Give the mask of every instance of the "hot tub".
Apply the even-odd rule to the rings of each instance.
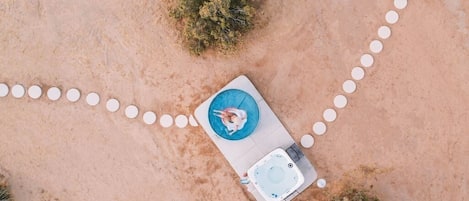
[[[278,148],[273,151],[264,157],[248,170],[248,176],[250,180],[265,199],[269,201],[277,201],[282,200],[292,193],[304,183],[304,176],[293,161],[283,149]]]

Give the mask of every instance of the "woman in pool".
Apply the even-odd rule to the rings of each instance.
[[[246,111],[235,108],[227,108],[222,111],[218,110],[214,110],[216,116],[220,117],[223,123],[229,131],[229,135],[231,135],[237,131],[243,128],[247,120],[247,115]]]

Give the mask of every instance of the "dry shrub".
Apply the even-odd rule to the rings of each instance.
[[[253,27],[253,21],[255,10],[250,0],[179,0],[178,6],[170,11],[170,16],[176,19],[183,25],[182,31],[185,42],[191,52],[196,55],[200,55],[204,51],[209,48],[214,47],[224,50],[233,49],[240,40],[241,36]]]
[[[335,196],[331,198],[331,201],[379,201],[379,200],[376,196],[370,195],[369,191],[361,189],[351,188],[347,188],[341,192],[338,196]]]
[[[5,176],[4,176],[0,174],[0,201],[13,201],[12,196],[11,196],[9,188],[7,184]]]

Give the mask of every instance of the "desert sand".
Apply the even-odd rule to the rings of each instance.
[[[13,193],[18,201],[75,200],[117,201],[122,200],[252,200],[223,156],[200,127],[166,129],[158,125],[147,126],[142,122],[140,113],[138,119],[131,120],[124,117],[122,108],[116,113],[106,112],[104,101],[111,97],[119,99],[123,106],[136,103],[142,111],[152,110],[159,114],[191,114],[197,106],[229,81],[241,74],[249,77],[297,141],[306,133],[311,133],[312,124],[320,119],[325,108],[332,107],[333,96],[342,93],[342,82],[350,77],[351,68],[358,65],[361,54],[368,52],[369,41],[377,38],[376,30],[385,23],[384,14],[393,7],[392,0],[294,1],[264,1],[260,10],[260,26],[248,35],[237,52],[224,55],[211,51],[199,57],[192,56],[185,50],[173,21],[168,16],[169,1],[19,1],[7,0],[0,3],[0,82],[26,85],[58,86],[64,89],[77,87],[85,94],[92,91],[100,93],[103,99],[97,107],[88,106],[83,99],[76,103],[70,103],[63,97],[54,103],[45,97],[35,100],[25,97],[17,100],[11,96],[0,98],[0,167],[8,175]],[[314,148],[303,150],[316,167],[320,177],[329,181],[326,189],[311,187],[295,200],[325,200],[328,194],[350,182],[369,188],[384,200],[447,200],[462,201],[469,198],[469,2],[462,0],[410,1],[406,9],[399,11],[399,22],[391,26],[392,36],[384,41],[384,51],[375,56],[375,65],[367,70],[365,78],[357,83],[357,91],[349,97],[348,107],[338,110],[338,119],[328,127],[327,135],[316,136]]]

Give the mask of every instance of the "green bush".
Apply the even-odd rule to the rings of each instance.
[[[183,36],[191,52],[197,55],[199,55],[208,48],[213,47],[224,49],[224,50],[233,48],[240,40],[241,36],[253,27],[253,21],[255,10],[251,1],[247,0],[179,0],[179,4],[176,8],[171,10],[170,15],[179,21],[183,26],[182,30]]]
[[[376,196],[372,196],[368,194],[368,191],[364,190],[358,190],[353,188],[349,188],[345,190],[338,196],[334,196],[331,200],[332,201],[379,201],[379,200]]]

